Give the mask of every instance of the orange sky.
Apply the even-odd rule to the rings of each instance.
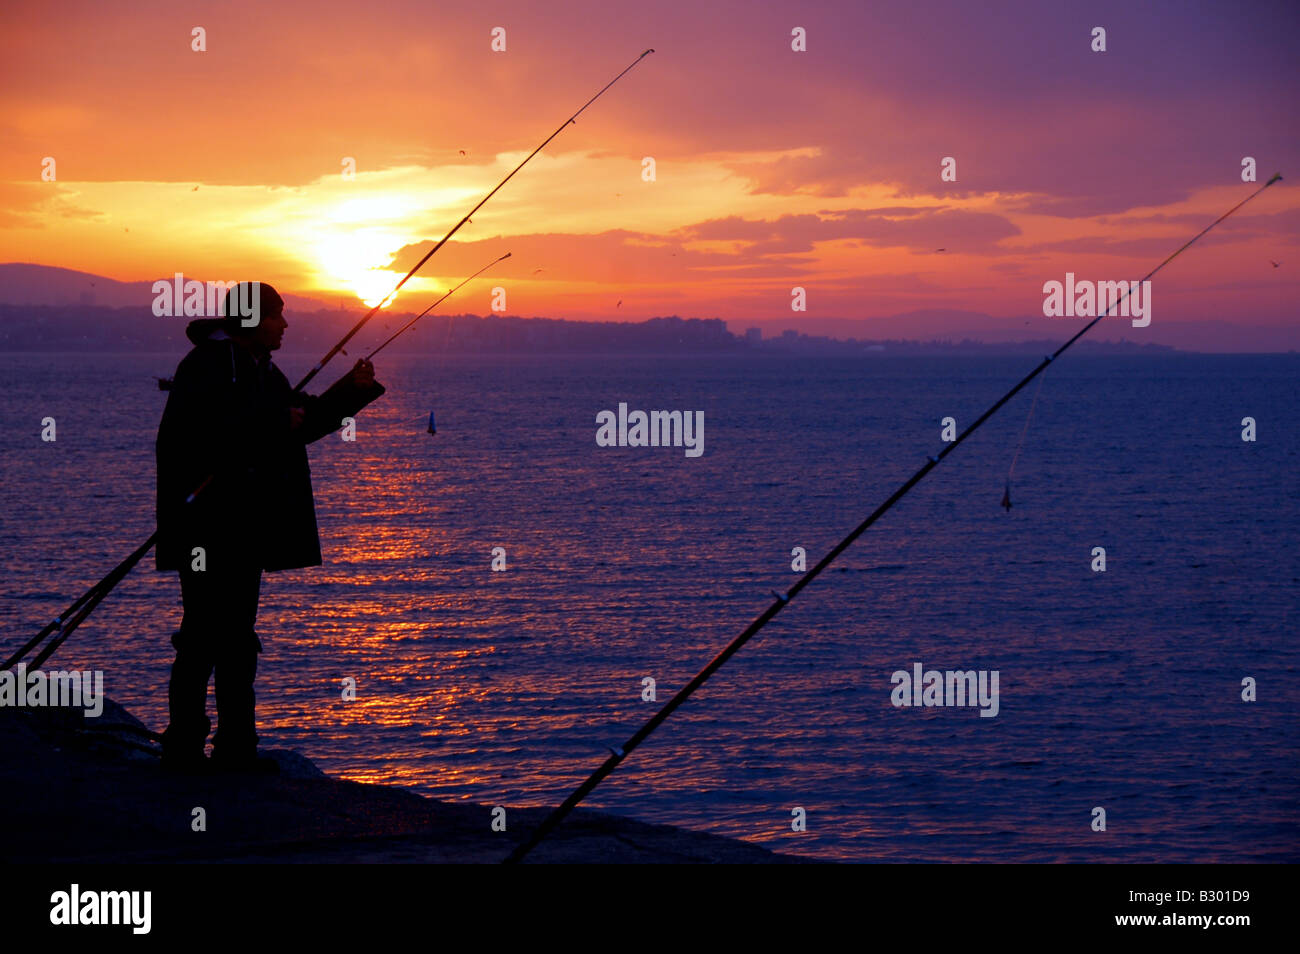
[[[1,15],[0,260],[55,265],[132,281],[182,274],[226,280],[253,277],[323,300],[381,294],[522,158],[648,45],[657,48],[499,192],[407,287],[401,307],[424,307],[433,295],[508,250],[514,257],[462,292],[457,309],[487,313],[491,286],[507,288],[509,313],[583,318],[726,317],[736,328],[755,318],[882,317],[915,309],[960,309],[1007,316],[1041,312],[1043,283],[1072,271],[1084,279],[1135,279],[1253,188],[1240,182],[1240,157],[1256,156],[1261,180],[1296,164],[1295,71],[1277,69],[1294,45],[1295,13],[1267,31],[1168,4],[1137,12],[1120,3],[1077,17],[1027,4],[1010,12],[972,12],[960,4],[897,5],[874,13],[857,4],[712,6],[693,4],[430,5],[404,1],[384,4],[138,3],[7,4]],[[1158,278],[1154,316],[1287,323],[1294,315],[1300,204],[1291,188],[1276,188]],[[1110,24],[1107,53],[1088,49],[1092,20]],[[807,288],[808,314],[790,313],[791,287]],[[808,30],[808,53],[790,51],[790,28]],[[940,182],[940,159],[956,157],[958,182]],[[492,27],[506,28],[507,52],[490,50]],[[207,52],[191,50],[192,27],[205,28]],[[45,156],[55,158],[57,181],[40,180]],[[642,181],[644,156],[656,160],[656,181]],[[356,178],[340,175],[344,157],[356,158]]]

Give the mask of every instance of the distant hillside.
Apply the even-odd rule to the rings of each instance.
[[[155,297],[153,290],[154,281],[122,282],[94,274],[63,268],[21,263],[0,264],[0,303],[14,305],[67,306],[76,305],[114,308],[151,307]],[[285,294],[287,306],[301,310],[315,310],[321,308],[322,302],[313,298]],[[158,280],[173,281],[174,275],[159,275]],[[186,276],[203,281],[212,276]]]

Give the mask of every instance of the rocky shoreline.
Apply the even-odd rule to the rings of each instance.
[[[0,856],[9,863],[497,863],[547,814],[548,808],[508,808],[506,832],[491,831],[491,806],[436,801],[402,789],[333,779],[296,751],[269,750],[281,768],[279,776],[183,776],[163,771],[156,736],[122,707],[106,699],[103,714],[90,720],[78,709],[0,707],[0,786],[11,822]],[[530,855],[529,861],[543,863],[796,863],[805,859],[778,854],[742,841],[579,809]]]

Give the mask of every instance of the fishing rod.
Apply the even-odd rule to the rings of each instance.
[[[418,315],[410,320],[391,336],[367,355],[365,360],[370,361],[393,341],[431,311],[439,304],[468,282],[494,265],[510,257],[512,253],[509,252],[486,265],[454,287]]]
[[[61,614],[49,623],[35,636],[0,665],[0,670],[11,669],[40,643],[52,634],[57,634],[38,654],[29,667],[35,669],[48,659],[130,570],[145,556],[157,540],[157,530],[147,540],[103,579],[80,597]],[[486,265],[454,287],[400,329],[370,354],[368,360],[471,280],[512,254],[507,253]],[[186,502],[191,502],[210,483],[210,477]]]
[[[643,59],[647,55],[653,53],[654,49],[647,49],[634,61],[598,92],[536,148],[477,204],[431,249],[425,254],[397,284],[387,297],[392,298],[411,277],[500,189],[536,155],[557,136],[597,99]],[[328,361],[332,359],[363,326],[373,318],[383,305],[383,300],[375,306],[313,367],[294,390],[300,390],[308,384]]]
[[[11,669],[40,643],[53,633],[58,633],[35,659],[29,668],[38,668],[107,594],[108,590],[123,578],[156,542],[157,534],[156,530],[146,542],[120,563],[102,580],[90,588],[61,614],[49,623],[34,637],[7,659],[0,667],[0,671]]]
[[[1134,285],[1130,285],[1124,294],[1069,339],[1005,394],[936,455],[928,457],[926,463],[784,594],[773,591],[774,602],[694,677],[620,747],[609,749],[610,755],[563,803],[553,810],[533,832],[504,859],[503,863],[519,863],[539,843],[661,724],[811,582],[873,524],[900,500],[950,453],[1114,308],[1127,299]],[[1150,279],[1183,251],[1282,177],[1279,173],[1213,222],[1149,272],[1137,285]]]
[[[652,48],[647,50],[603,87],[535,149],[481,200],[428,252],[414,265],[387,296],[377,304],[319,361],[314,365],[294,389],[295,393],[301,391],[323,368],[379,311],[432,256],[498,191],[535,156],[602,95],[646,56],[656,51]],[[53,632],[59,632],[66,619],[75,619],[77,626],[143,557],[157,540],[156,529],[147,542],[125,559],[107,575],[89,589],[62,614],[50,622],[24,649],[24,654],[41,639]],[[209,475],[186,499],[186,504],[190,504],[212,483],[213,475]],[[1,669],[11,668],[23,655],[15,655]],[[64,630],[55,640],[60,645],[71,630]]]

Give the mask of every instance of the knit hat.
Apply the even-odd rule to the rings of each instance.
[[[264,282],[241,282],[228,289],[221,306],[221,314],[227,334],[243,335],[250,334],[262,317],[283,312],[284,301],[274,287]],[[257,319],[251,324],[244,323],[251,319]]]

